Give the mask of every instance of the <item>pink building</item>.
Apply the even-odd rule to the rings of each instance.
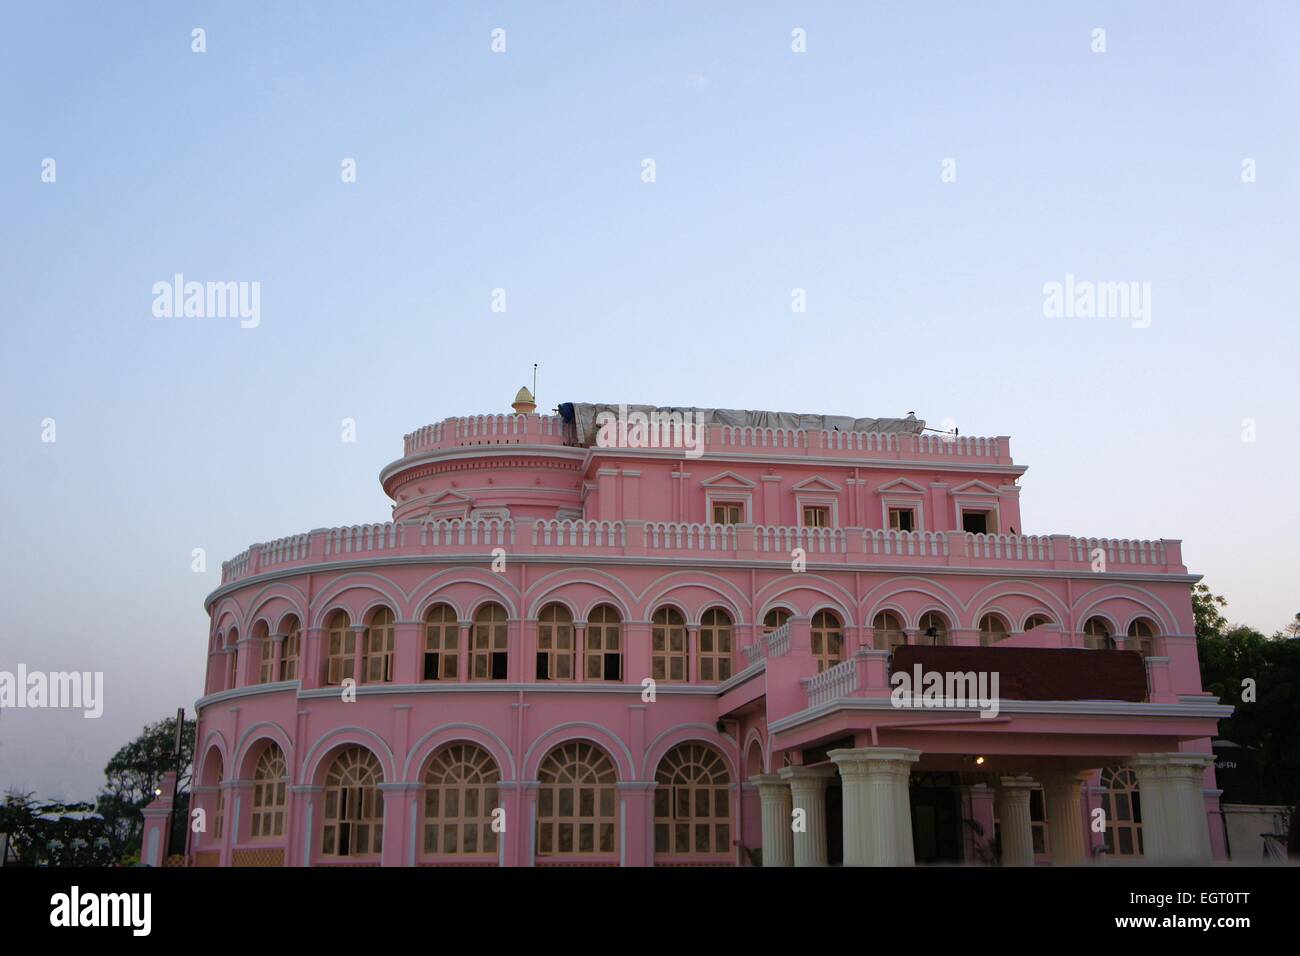
[[[403,455],[380,472],[392,521],[312,531],[253,546],[223,566],[222,585],[210,595],[206,690],[198,705],[195,801],[207,818],[188,849],[196,865],[904,865],[921,862],[1075,863],[1131,859],[1197,863],[1224,855],[1209,743],[1227,709],[1201,690],[1187,572],[1177,542],[1025,534],[1009,440],[930,434],[916,418],[873,420],[702,410],[702,428],[661,442],[639,429],[598,431],[597,406],[561,406],[561,416],[538,415],[523,389],[512,414],[449,419],[406,436]],[[892,674],[921,678],[917,699],[898,700]],[[146,863],[161,851],[146,833]]]

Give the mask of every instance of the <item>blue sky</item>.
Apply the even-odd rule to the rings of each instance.
[[[412,428],[450,415],[501,410],[540,361],[540,402],[620,400],[954,420],[964,434],[1007,434],[1024,465],[1024,532],[1183,538],[1186,563],[1230,600],[1229,617],[1272,633],[1300,609],[1294,544],[1300,537],[1295,288],[1300,159],[1295,3],[670,3],[423,3],[399,4],[9,3],[0,12],[0,217],[2,510],[0,668],[104,670],[106,715],[8,711],[0,716],[0,785],[89,796],[115,747],[201,693],[206,595],[218,582],[220,563],[255,540],[388,516],[376,475]],[[260,282],[261,320],[153,318],[151,286],[180,272],[190,279]],[[1066,278],[1151,283],[1151,321],[1044,317],[1042,285]],[[791,289],[807,289],[808,313],[791,313]],[[208,550],[208,573],[190,571],[192,548]],[[357,420],[357,442],[339,441],[342,418]],[[191,53],[192,28],[206,29],[207,53]],[[506,289],[507,312],[489,311],[492,289]],[[807,53],[791,52],[792,29],[807,30]],[[341,182],[340,163],[355,158],[357,182]],[[957,182],[940,182],[944,159],[956,160]],[[56,420],[57,442],[41,442],[43,419]],[[496,27],[506,29],[506,53],[489,49]],[[644,158],[655,159],[657,182],[641,182]],[[41,182],[43,159],[56,160],[56,182]],[[1255,160],[1257,182],[1240,181],[1245,158]],[[1091,52],[1096,27],[1106,29],[1106,52]]]

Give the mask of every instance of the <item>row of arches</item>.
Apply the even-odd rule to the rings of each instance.
[[[420,777],[418,844],[422,858],[464,861],[496,860],[503,826],[501,803],[502,772],[491,752],[474,741],[458,740],[442,745],[429,758]],[[535,849],[537,857],[610,857],[618,852],[618,769],[610,754],[594,740],[570,739],[550,748],[537,767]],[[729,859],[732,853],[734,776],[718,751],[707,743],[687,741],[670,748],[660,759],[655,773],[654,816],[654,850],[657,856]],[[339,749],[328,762],[323,778],[322,813],[315,838],[322,862],[378,860],[384,844],[383,768],[380,759],[369,748],[353,743]],[[285,840],[288,803],[288,766],[279,744],[266,740],[255,765],[248,833],[253,843]],[[214,840],[221,841],[225,808],[221,755],[213,753],[205,768],[209,786],[216,785]]]
[[[537,640],[532,680],[545,681],[623,682],[623,617],[612,605],[597,605],[580,626],[566,605],[553,603],[542,608],[536,626]],[[507,611],[498,603],[481,604],[469,626],[463,626],[450,604],[435,604],[424,613],[421,681],[483,681],[508,679],[509,648]],[[716,606],[703,611],[698,628],[690,629],[677,607],[658,608],[651,618],[651,677],[657,681],[718,683],[729,679],[736,669],[735,625],[729,612]],[[393,682],[397,621],[390,607],[372,608],[363,623],[355,626],[346,611],[335,611],[326,624],[322,682],[337,686],[350,679],[362,683]],[[263,621],[255,629],[251,652],[256,655],[255,683],[299,678],[303,638],[296,614],[282,619],[283,632],[273,636]],[[811,616],[811,641],[819,672],[845,660],[844,623],[836,611],[822,607]],[[889,651],[909,640],[901,613],[885,609],[872,618],[872,646]],[[927,611],[916,620],[916,642],[941,645],[950,643],[951,621],[942,611]],[[1129,623],[1124,647],[1152,654],[1158,629],[1151,619],[1139,616]],[[983,646],[998,644],[1013,633],[1006,615],[992,611],[979,618],[979,638]],[[1110,621],[1094,615],[1083,626],[1086,647],[1111,650],[1117,646]],[[240,685],[237,660],[238,632],[232,628],[222,649],[228,656],[224,690]],[[792,614],[787,607],[768,610],[762,623],[765,634],[786,625]],[[1035,611],[1023,618],[1022,631],[1056,623],[1047,612]]]

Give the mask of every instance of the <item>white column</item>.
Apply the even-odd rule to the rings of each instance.
[[[758,786],[761,804],[762,867],[788,867],[793,865],[792,801],[789,785],[776,774],[764,774],[751,777],[750,782]]]
[[[1030,794],[1036,783],[1030,776],[1022,775],[1001,777],[997,801],[998,816],[1001,845],[1001,861],[1004,866],[1032,866],[1034,862]]]
[[[795,867],[814,867],[827,865],[827,848],[825,792],[829,780],[835,773],[834,769],[829,767],[810,768],[796,766],[781,768],[780,776],[789,782],[793,811],[802,811],[802,827],[793,831],[794,863]]]
[[[1137,755],[1127,762],[1137,777],[1141,803],[1144,856],[1148,862],[1163,865],[1209,864],[1212,856],[1203,791],[1204,772],[1214,758],[1210,755],[1190,753],[1154,753]]]
[[[843,861],[845,866],[908,866],[914,864],[914,856],[908,785],[912,765],[920,758],[920,751],[902,748],[858,748],[831,750],[828,755],[838,768],[843,786]]]
[[[1090,772],[1066,772],[1047,772],[1040,775],[1044,791],[1051,858],[1053,865],[1079,865],[1089,861],[1082,811],[1081,788],[1090,777]]]

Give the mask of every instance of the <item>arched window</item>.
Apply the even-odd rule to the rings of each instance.
[[[224,780],[224,767],[219,765],[216,774],[216,792],[215,811],[213,825],[213,840],[217,842],[221,841],[224,829],[225,804],[224,795],[225,791]]]
[[[339,685],[346,679],[351,678],[355,679],[355,647],[356,635],[350,626],[348,615],[342,610],[336,612],[329,618],[328,631],[328,649],[326,683],[332,685]]]
[[[497,833],[493,828],[493,813],[498,808],[500,773],[494,760],[486,750],[472,743],[454,743],[440,750],[431,760],[424,779],[424,803],[423,850],[425,854],[464,857],[493,857],[497,852]]]
[[[949,626],[946,618],[942,613],[930,611],[924,614],[918,623],[919,632],[918,643],[926,645],[948,645]]]
[[[263,751],[258,760],[254,774],[251,822],[251,838],[256,839],[267,839],[283,837],[284,833],[287,781],[287,766],[283,753],[277,744],[271,742]]]
[[[1148,618],[1136,618],[1128,627],[1125,645],[1125,649],[1137,651],[1144,658],[1151,655],[1154,651],[1156,631],[1155,625]]]
[[[1144,854],[1142,831],[1140,797],[1135,774],[1128,767],[1104,768],[1101,778],[1106,827],[1104,838],[1104,843],[1110,855],[1120,857],[1140,856]]]
[[[981,646],[989,646],[998,643],[1007,638],[1008,634],[1008,627],[1004,618],[1000,615],[993,613],[982,615],[979,624],[979,637]]]
[[[455,681],[459,679],[458,667],[459,657],[459,624],[454,610],[447,604],[436,604],[428,609],[425,615],[425,648],[423,666],[423,679],[428,680],[442,680]]]
[[[1040,613],[1034,613],[1025,620],[1023,631],[1027,632],[1037,627],[1048,625],[1052,624],[1052,619],[1048,615]]]
[[[676,682],[685,682],[688,678],[687,634],[683,617],[675,608],[665,607],[655,612],[652,618],[652,678],[657,681]]]
[[[539,856],[612,854],[616,852],[617,794],[617,776],[614,764],[607,754],[595,745],[582,741],[571,741],[551,750],[539,768],[537,852]]]
[[[274,655],[274,644],[269,629],[265,621],[259,621],[255,627],[254,634],[255,645],[258,649],[259,659],[259,683],[270,683],[273,677]]]
[[[783,626],[789,619],[791,615],[791,611],[783,607],[776,607],[769,610],[764,617],[763,628],[763,634],[768,634]]]
[[[383,800],[379,787],[382,781],[382,773],[378,759],[369,751],[357,745],[344,750],[335,758],[325,779],[322,849],[323,856],[338,858],[376,857],[382,852],[383,821]]]
[[[1103,650],[1115,648],[1115,643],[1112,637],[1109,624],[1102,617],[1091,617],[1085,624],[1084,628],[1085,644],[1086,648]]]
[[[600,605],[590,612],[585,637],[586,641],[585,674],[587,680],[620,682],[622,678],[621,629],[621,617],[616,609],[607,605]]]
[[[842,626],[839,618],[834,612],[823,609],[814,614],[812,621],[811,640],[812,652],[817,661],[819,673],[844,660],[844,643]]]
[[[724,609],[713,608],[704,612],[698,639],[698,677],[699,681],[720,682],[730,679],[732,672],[733,625],[730,617]]]
[[[508,673],[508,632],[506,611],[500,604],[487,603],[478,610],[474,617],[470,680],[506,680]]]
[[[710,747],[696,743],[686,743],[673,748],[661,760],[656,773],[654,840],[656,855],[731,855],[731,806],[730,777],[722,758]]]
[[[389,682],[393,681],[393,668],[395,637],[395,615],[389,608],[380,608],[373,613],[364,634],[363,655],[363,665],[364,680],[368,683]]]
[[[238,632],[235,628],[227,634],[226,649],[228,660],[227,689],[233,689],[238,686]]]
[[[874,648],[878,650],[884,650],[892,652],[895,648],[906,643],[906,636],[902,621],[897,614],[891,611],[880,611],[873,620]]]
[[[572,615],[565,606],[555,603],[546,606],[539,615],[537,636],[536,675],[538,680],[574,680],[575,673],[574,625]]]
[[[281,625],[281,630],[284,636],[280,649],[281,660],[280,669],[280,679],[285,681],[298,679],[299,663],[301,652],[301,630],[297,616],[289,616]]]

